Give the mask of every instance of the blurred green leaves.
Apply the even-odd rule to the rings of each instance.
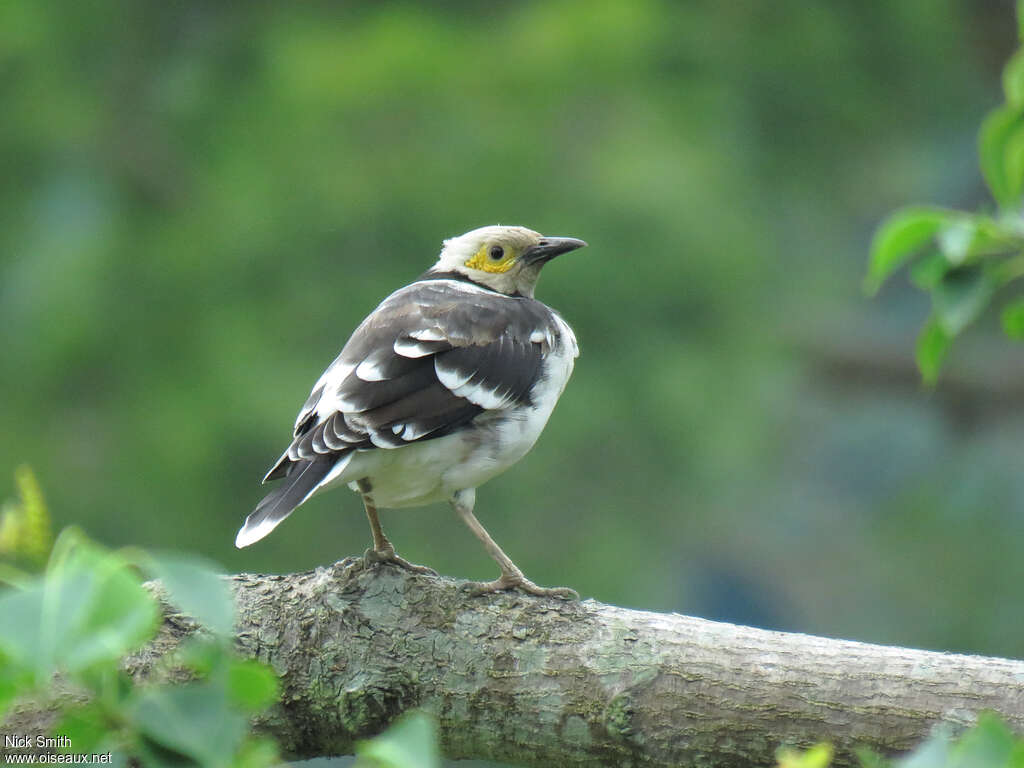
[[[927,321],[918,338],[915,351],[915,359],[925,384],[931,385],[935,383],[947,354],[952,340],[937,319],[933,317]]]
[[[878,229],[871,246],[865,289],[873,295],[896,270],[912,261],[909,272],[913,284],[932,295],[932,313],[918,339],[916,359],[925,383],[934,385],[952,341],[983,313],[999,289],[1018,278],[1024,261],[1024,220],[1006,216],[998,218],[935,208],[909,207],[892,214]]]
[[[979,139],[979,151],[981,168],[994,199],[1003,209],[1011,209],[1019,203],[1024,184],[1024,116],[1022,112],[1024,105],[1018,106],[1007,105],[992,112],[982,124]]]
[[[1005,307],[1002,313],[1002,325],[1007,336],[1016,340],[1024,340],[1024,299],[1019,299],[1012,302]]]
[[[72,675],[90,672],[99,666],[115,664],[123,655],[138,648],[154,635],[157,625],[157,607],[132,571],[129,563],[117,553],[108,553],[93,545],[76,529],[66,529],[57,541],[45,574],[22,589],[9,590],[0,595],[0,646],[9,664],[30,672],[33,686],[45,687],[59,670]]]
[[[155,555],[138,550],[109,551],[91,541],[78,529],[68,528],[58,538],[42,575],[21,580],[18,587],[0,591],[0,721],[14,700],[30,695],[63,707],[56,732],[68,737],[75,753],[111,752],[156,768],[179,768],[188,764],[208,768],[265,768],[280,762],[275,742],[250,734],[249,718],[277,702],[280,684],[273,669],[257,661],[238,658],[233,649],[234,604],[225,581],[215,565],[201,558],[176,553]],[[162,671],[185,671],[191,679],[173,686],[151,682],[138,686],[120,668],[123,658],[154,638],[162,615],[155,595],[144,586],[138,574],[139,567],[157,578],[168,601],[203,627],[184,641],[172,656],[159,662]],[[382,735],[359,745],[360,764],[385,768],[438,768],[440,760],[436,722],[427,714],[416,712],[404,716]],[[18,471],[23,503],[42,513],[41,492],[26,468]],[[89,695],[85,704],[68,704],[54,687],[58,679],[63,692],[70,686]]]
[[[58,536],[44,574],[0,593],[0,717],[16,698],[29,695],[52,700],[64,708],[57,732],[69,736],[75,753],[112,751],[151,766],[197,765],[212,768],[260,768],[278,762],[274,743],[250,736],[248,718],[277,701],[279,683],[273,670],[257,661],[237,658],[232,647],[233,602],[224,580],[211,563],[180,555],[153,556],[137,551],[109,551],[88,540],[79,530],[70,527]],[[161,614],[156,598],[140,581],[137,562],[159,578],[170,602],[204,626],[184,642],[173,657],[162,662],[165,668],[187,670],[192,680],[178,685],[136,684],[120,669],[122,659],[155,637]],[[88,694],[86,704],[67,704],[54,688],[57,680],[64,691],[69,687]]]
[[[1019,734],[1014,734],[998,716],[990,713],[981,716],[977,724],[954,742],[942,735],[935,736],[931,741],[946,744],[946,762],[935,768],[1008,768],[1024,768],[1024,738]],[[900,768],[918,768],[918,766],[900,766]],[[931,768],[922,764],[919,768]]]
[[[949,270],[933,289],[933,307],[937,321],[947,336],[954,337],[976,318],[988,304],[997,287],[995,280],[982,265]]]
[[[1001,208],[1010,210],[1019,209],[1024,188],[1024,48],[1014,54],[1004,67],[1002,80],[1006,104],[992,111],[983,122],[979,136],[979,152],[982,171],[994,198]],[[1024,24],[1024,6],[1018,6],[1018,25]]]
[[[202,766],[230,766],[248,731],[248,724],[245,715],[229,706],[225,688],[212,682],[202,682],[161,689],[143,689],[127,703],[126,714],[141,736],[137,743],[144,765],[171,765],[185,757]]]
[[[832,760],[833,752],[831,745],[822,743],[802,752],[789,748],[783,748],[779,750],[776,758],[778,768],[828,768]]]
[[[995,714],[985,713],[980,716],[976,725],[954,740],[946,728],[940,728],[929,738],[905,756],[891,760],[884,758],[869,750],[859,750],[857,754],[861,768],[1024,768],[1024,738],[1013,734],[1004,722]],[[823,743],[803,752],[790,749],[780,750],[777,759],[778,768],[826,768],[831,764],[832,748]]]
[[[253,660],[234,660],[228,667],[228,689],[232,702],[244,711],[256,713],[276,702],[279,692],[279,680],[271,667]]]
[[[16,498],[4,502],[0,509],[0,557],[9,557],[16,561],[24,560],[38,567],[43,564],[53,544],[50,515],[36,476],[28,465],[21,465],[14,472]],[[19,577],[9,568],[0,563],[0,582]]]
[[[223,576],[212,562],[199,556],[174,553],[144,556],[144,564],[152,575],[168,592],[172,601],[180,610],[198,621],[213,633],[225,637],[231,633],[234,620],[234,603]]]
[[[441,760],[438,742],[437,724],[433,717],[423,711],[413,711],[402,716],[384,732],[375,738],[357,745],[357,755],[356,768],[440,768]]]
[[[1024,212],[1021,205],[1024,192],[1024,47],[1013,55],[1002,72],[1006,104],[991,112],[983,122],[979,136],[979,158],[982,172],[1000,211],[996,216],[918,206],[903,208],[890,215],[879,227],[871,243],[865,289],[872,296],[897,269],[918,258],[910,267],[911,282],[932,295],[932,312],[918,338],[916,360],[924,382],[934,386],[953,340],[982,314],[999,290],[1024,276]],[[1003,327],[1010,338],[1020,338],[1018,303],[1013,303],[1003,311]]]
[[[912,207],[901,210],[889,217],[876,233],[871,246],[868,275],[865,281],[865,289],[874,295],[889,276],[931,242],[940,228],[947,220],[948,212],[938,208]]]

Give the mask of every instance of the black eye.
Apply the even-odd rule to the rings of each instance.
[[[501,259],[504,255],[504,250],[502,246],[498,245],[493,245],[495,246],[491,246],[488,252],[489,258],[496,261]]]

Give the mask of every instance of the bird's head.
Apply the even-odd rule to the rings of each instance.
[[[547,237],[523,227],[498,225],[479,228],[445,241],[438,261],[432,270],[439,272],[457,272],[492,289],[508,295],[516,294],[531,297],[542,266],[554,257],[587,245],[583,240],[563,237]]]

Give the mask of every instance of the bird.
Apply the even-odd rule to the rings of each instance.
[[[523,226],[485,226],[444,241],[436,263],[417,279],[392,293],[363,320],[313,387],[297,417],[290,445],[265,475],[263,481],[283,481],[257,504],[236,536],[239,549],[262,539],[304,502],[326,490],[346,484],[361,495],[374,543],[362,560],[365,564],[391,563],[417,573],[437,573],[401,558],[381,527],[378,511],[447,501],[500,567],[500,577],[490,582],[467,582],[466,587],[476,595],[515,589],[538,596],[578,598],[571,588],[543,588],[530,581],[490,536],[474,515],[477,487],[513,466],[534,446],[570,378],[579,350],[574,332],[559,313],[533,297],[541,268],[556,257],[588,245],[578,238],[544,236]]]

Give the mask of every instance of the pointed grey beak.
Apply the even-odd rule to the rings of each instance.
[[[580,239],[564,237],[544,237],[535,245],[525,250],[521,258],[528,264],[539,263],[544,263],[561,254],[587,246],[586,242]]]

